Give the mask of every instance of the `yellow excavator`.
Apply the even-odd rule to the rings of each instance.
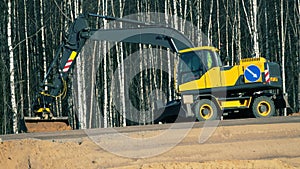
[[[41,85],[40,91],[36,94],[33,107],[34,111],[33,116],[24,118],[27,128],[25,131],[33,132],[38,130],[42,126],[38,124],[55,124],[51,126],[58,126],[62,130],[69,129],[69,116],[61,117],[58,116],[51,110],[57,97],[61,98],[67,95],[67,91],[68,76],[75,63],[76,58],[81,51],[87,39],[134,43],[148,44],[160,46],[171,49],[173,52],[178,53],[179,57],[175,75],[175,86],[179,99],[171,102],[163,107],[163,112],[158,114],[155,121],[163,121],[173,115],[187,117],[197,117],[198,120],[214,120],[220,118],[223,112],[229,112],[232,110],[252,110],[256,117],[269,117],[275,115],[275,109],[285,107],[282,91],[282,80],[279,65],[260,57],[256,58],[242,59],[236,66],[223,66],[216,48],[207,46],[199,47],[194,47],[192,42],[180,32],[172,28],[149,24],[133,20],[112,17],[95,14],[82,14],[77,17],[74,22],[70,25],[66,39],[59,47],[55,57]],[[93,29],[89,27],[88,19],[92,17],[96,17],[104,19],[132,24],[137,26],[132,28],[122,29]],[[184,108],[184,114],[177,110]],[[51,131],[46,125],[44,131]]]
[[[276,111],[274,110],[286,107],[286,103],[283,96],[282,89],[282,81],[280,67],[277,63],[267,61],[266,59],[262,57],[241,59],[238,64],[231,66],[223,66],[219,56],[219,50],[213,47],[205,46],[203,47],[198,47],[185,49],[179,51],[179,61],[176,74],[176,85],[177,93],[180,95],[181,99],[171,103],[170,107],[174,107],[174,105],[180,105],[185,107],[185,112],[183,116],[196,116],[197,119],[201,121],[206,120],[214,120],[219,119],[225,114],[232,113],[236,111],[252,112],[256,118],[275,116]],[[170,108],[166,105],[165,110],[164,118],[168,116],[168,109]]]
[[[49,67],[44,79],[41,83],[38,92],[36,93],[33,105],[33,115],[24,117],[21,124],[26,124],[21,127],[23,132],[30,132],[53,131],[70,129],[69,125],[70,115],[60,116],[53,111],[53,107],[57,98],[63,99],[68,94],[67,89],[67,85],[69,81],[68,77],[75,64],[78,55],[88,39],[98,41],[103,40],[117,42],[122,42],[146,44],[156,45],[171,49],[171,50],[176,51],[183,48],[192,47],[192,43],[181,33],[174,29],[142,22],[134,20],[118,18],[89,13],[87,14],[80,14],[70,25],[67,32],[65,40],[57,49],[55,57]],[[115,29],[94,29],[89,26],[90,21],[94,18],[101,18],[109,21],[124,22],[131,25],[135,25],[129,28]]]

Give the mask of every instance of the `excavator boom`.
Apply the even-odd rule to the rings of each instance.
[[[56,113],[51,110],[57,98],[64,98],[67,93],[68,76],[75,63],[77,57],[88,39],[99,41],[103,40],[117,42],[122,42],[146,44],[156,45],[171,49],[172,51],[177,52],[183,49],[193,47],[193,43],[180,32],[174,29],[133,20],[108,16],[104,16],[96,14],[80,14],[70,25],[67,32],[67,38],[57,49],[56,55],[47,72],[34,101],[33,111],[34,117],[24,117],[26,126],[23,130],[28,132],[37,131],[38,127],[32,127],[35,125],[28,125],[42,123],[48,124],[56,122],[63,123],[69,126],[68,117],[59,117]],[[91,29],[88,21],[90,17],[96,17],[111,21],[124,22],[137,26],[132,28],[114,29]],[[50,80],[50,75],[54,79]],[[58,70],[54,69],[58,66]],[[45,86],[47,86],[47,90],[45,90]]]

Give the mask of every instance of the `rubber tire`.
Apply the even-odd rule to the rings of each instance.
[[[275,112],[276,112],[275,109],[274,101],[269,97],[265,96],[261,96],[257,98],[256,98],[253,103],[252,108],[253,113],[256,118],[265,118],[269,117],[274,116]],[[260,110],[264,108],[266,108],[266,110]]]
[[[218,114],[218,110],[214,102],[208,99],[203,99],[201,100],[200,100],[196,103],[194,111],[197,119],[200,121],[213,120],[217,120],[219,118]],[[203,114],[205,110],[208,111],[209,111],[209,115],[205,115]],[[200,112],[202,108],[203,112],[202,110],[203,113]],[[206,116],[208,117],[205,117]]]

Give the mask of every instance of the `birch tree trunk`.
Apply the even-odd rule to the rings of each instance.
[[[140,61],[139,66],[140,79],[139,80],[140,86],[137,87],[139,87],[140,97],[138,98],[139,100],[139,116],[138,114],[139,118],[138,116],[137,121],[140,125],[140,123],[144,123],[143,113],[142,115],[141,113],[144,108],[143,105],[144,88],[143,77],[142,70],[143,72],[143,64],[144,60],[145,59],[141,58],[138,60]],[[139,44],[139,56],[143,56],[144,52],[143,54],[143,44]],[[138,13],[142,13],[142,12],[141,5],[142,7],[141,1],[138,1],[137,6]],[[141,20],[140,16],[138,16],[138,19]]]
[[[286,89],[286,85],[285,68],[285,29],[284,20],[285,22],[284,15],[284,1],[286,0],[281,0],[280,7],[280,15],[281,23],[280,21],[281,29],[281,56],[282,60],[281,64],[282,70],[283,88],[283,92],[285,96],[287,96]],[[284,116],[287,116],[287,110],[285,107],[284,112]]]
[[[88,127],[91,128],[98,127],[98,123],[97,125],[94,119],[93,121],[93,115],[95,115],[96,116],[98,112],[97,106],[95,106],[95,103],[97,103],[97,100],[95,96],[95,89],[97,68],[96,69],[97,61],[97,47],[99,43],[98,42],[94,42],[94,46],[92,54],[90,57],[92,57],[91,60],[91,61],[88,66],[90,65],[91,72],[90,79],[91,77],[90,87],[90,91],[87,92],[90,94],[87,94],[91,96],[89,105],[90,103],[88,110],[90,112],[86,112],[89,113],[88,124],[89,124]]]
[[[87,128],[86,119],[86,98],[85,77],[85,70],[84,60],[83,58],[79,56],[77,59],[76,69],[78,89],[78,112],[80,128],[82,129],[86,129]],[[83,56],[83,50],[81,53],[81,56]]]
[[[209,15],[208,28],[207,32],[208,40],[208,45],[212,46],[212,19],[213,11],[214,1],[211,1]]]
[[[83,129],[89,128],[89,125],[87,119],[87,91],[88,93],[86,85],[91,82],[87,82],[86,79],[86,67],[85,62],[86,64],[86,58],[84,53],[84,49],[82,49],[82,50],[78,56],[77,55],[76,70],[77,77],[78,91],[78,112],[80,128]],[[78,3],[76,0],[77,3],[74,4],[74,16],[78,16],[78,12],[82,12]],[[86,54],[89,55],[89,54],[90,53]],[[88,75],[91,76],[93,75]]]
[[[188,11],[188,5],[189,1],[187,0],[185,0],[184,3],[185,4],[184,7],[184,13],[182,15],[183,19],[182,28],[180,30],[183,32],[185,32],[185,28],[187,15],[188,14],[187,9]],[[191,19],[191,23],[194,23],[192,21],[194,20]],[[193,28],[192,32],[196,31],[194,29]],[[189,13],[193,14],[192,11]],[[192,38],[191,40],[193,40]]]
[[[173,12],[174,10],[173,21],[174,25],[174,29],[178,30],[178,20],[177,5],[177,0],[174,0],[173,3],[173,10],[174,8]],[[167,15],[169,14],[167,12],[166,19],[168,19]]]
[[[203,39],[202,34],[202,14],[201,16],[202,12],[202,0],[197,0],[197,5],[196,3],[197,7],[196,17],[197,19],[196,18],[197,22],[197,29],[198,37],[197,44],[198,46],[202,46],[203,45],[202,42]]]
[[[231,57],[232,55],[231,65],[234,65],[236,61],[235,48],[236,43],[235,39],[236,41],[236,34],[237,34],[236,30],[237,32],[236,27],[237,27],[236,23],[237,17],[236,19],[236,15],[235,13],[234,16],[231,26],[232,24],[231,29]],[[234,12],[236,13],[236,2],[234,5]]]
[[[120,92],[121,108],[122,113],[121,111],[122,118],[121,122],[123,127],[127,126],[126,125],[126,112],[125,95],[125,82],[124,77],[125,79],[124,68],[124,56],[123,45],[122,41],[119,45],[120,52],[118,57],[120,60],[120,65],[118,66],[119,70],[120,84]],[[123,16],[125,0],[119,0],[120,14],[120,18],[124,17]],[[120,28],[124,27],[123,26],[121,21],[120,24]]]
[[[7,33],[8,37],[7,37],[9,53],[10,62],[9,69],[10,75],[11,99],[13,118],[13,131],[16,135],[18,132],[18,116],[16,99],[16,95],[15,72],[15,63],[13,47],[12,27],[13,23],[13,11],[12,4],[11,0],[8,0],[8,14]]]
[[[198,36],[199,34],[199,30],[197,28],[197,19],[195,15],[196,11],[192,9],[196,8],[195,7],[195,3],[194,5],[191,1],[187,1],[188,3],[187,9],[186,10],[192,11],[188,13],[186,11],[185,14],[184,27],[185,25],[187,16],[188,17],[192,18],[190,19],[190,23],[196,23],[196,27],[193,27],[193,31],[191,32],[190,37],[191,41],[193,42],[195,46],[198,46],[198,42],[199,40]],[[181,30],[186,33],[185,28],[185,27]],[[194,18],[196,19],[193,19]]]
[[[257,16],[258,11],[258,7],[257,0],[253,0],[252,4],[252,8],[253,14],[251,15],[252,19],[252,24],[253,38],[254,52],[257,58],[260,54],[259,47],[258,30],[257,25],[258,27],[258,20],[257,22],[258,14]]]
[[[171,71],[171,64],[170,51],[171,50],[167,49],[167,53],[168,65],[168,101],[170,101],[172,99],[171,96],[172,98],[171,91],[172,93],[171,88],[172,88],[171,81],[172,80],[171,77],[172,72]],[[168,0],[166,1],[165,2],[165,20],[167,25],[172,23],[168,23],[169,19],[169,16],[168,7],[170,3],[170,1]],[[179,29],[178,28],[177,20],[176,19],[176,24],[174,21],[174,26],[176,26],[175,29]],[[176,13],[174,8],[174,11],[176,14],[177,15],[177,9],[176,5],[173,6],[176,8]],[[178,17],[176,16],[174,16],[174,17]]]
[[[107,128],[108,126],[108,108],[107,110],[108,102],[108,89],[107,82],[108,84],[107,77],[107,47],[106,42],[103,42],[103,57],[104,55],[103,61],[104,73],[103,71],[104,87],[104,97],[103,114],[103,122],[104,128]],[[103,8],[102,6],[103,11],[102,15],[107,15],[107,5],[108,5],[106,0],[102,0],[102,2]],[[103,20],[103,28],[106,29],[107,27],[107,21],[105,20]]]
[[[276,26],[276,33],[277,37],[276,35],[277,39],[276,37],[277,44],[276,44],[279,49],[281,48],[281,37],[280,24],[279,19],[280,21],[280,8],[278,12],[278,6],[279,6],[276,2],[275,7],[275,16],[276,20],[275,18]],[[283,51],[279,50],[275,53],[277,53],[276,60],[276,61],[280,62],[281,60],[281,56],[282,56],[281,52]]]
[[[236,37],[237,35],[236,46],[237,50],[238,60],[241,60],[242,58],[241,42],[241,23],[240,8],[240,3],[239,5],[240,0],[236,0],[237,16],[237,33]]]
[[[217,19],[216,17],[217,21],[217,28],[218,42],[218,48],[221,49],[221,34],[220,19],[220,7],[219,0],[215,1],[218,3],[216,3],[217,9]]]
[[[41,44],[42,48],[41,51],[43,59],[43,66],[44,76],[46,76],[47,68],[47,58],[45,50],[45,34],[44,13],[44,4],[43,0],[40,0],[40,22],[42,27],[41,30]],[[45,86],[45,90],[48,90],[48,88],[49,87]],[[47,83],[47,80],[44,82]]]
[[[225,26],[226,32],[225,30],[226,34],[226,57],[230,57],[229,56],[229,22],[230,18],[229,17],[229,13],[228,8],[229,0],[227,0],[226,3],[225,9],[226,11],[226,19]],[[229,58],[228,58],[227,65],[231,64],[230,63]]]
[[[92,56],[93,57],[92,64],[93,65],[92,72],[92,81],[93,79],[91,90],[93,90],[89,93],[92,93],[91,103],[90,110],[92,110],[92,112],[90,112],[89,123],[92,124],[91,127],[96,128],[101,128],[102,126],[102,120],[101,115],[99,109],[98,103],[99,100],[97,99],[99,91],[98,90],[97,85],[96,87],[97,82],[96,80],[98,75],[97,74],[97,69],[99,69],[100,68],[96,67],[98,65],[100,56],[97,56],[101,54],[100,52],[99,54],[100,48],[99,50],[101,42],[94,42],[94,52]],[[98,9],[97,13],[100,14],[101,5],[101,1],[98,1],[97,5]],[[99,18],[97,18],[96,20],[98,24],[99,22]],[[96,28],[100,29],[98,25],[97,26]],[[93,117],[93,112],[94,114],[94,120]]]
[[[270,59],[269,42],[269,35],[268,20],[268,16],[267,3],[269,2],[265,1],[264,2],[265,8],[264,8],[265,24],[265,31],[266,29],[265,34],[265,41],[266,47],[265,45],[266,49],[266,58],[269,59]]]

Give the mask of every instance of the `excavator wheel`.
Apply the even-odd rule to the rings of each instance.
[[[212,120],[217,120],[218,118],[218,110],[214,102],[210,100],[206,99],[202,99],[197,102],[195,106],[195,112],[196,116],[199,121]]]
[[[275,108],[274,101],[269,97],[264,96],[260,96],[255,99],[252,106],[252,110],[255,117],[258,118],[270,117],[274,115],[275,113]]]

